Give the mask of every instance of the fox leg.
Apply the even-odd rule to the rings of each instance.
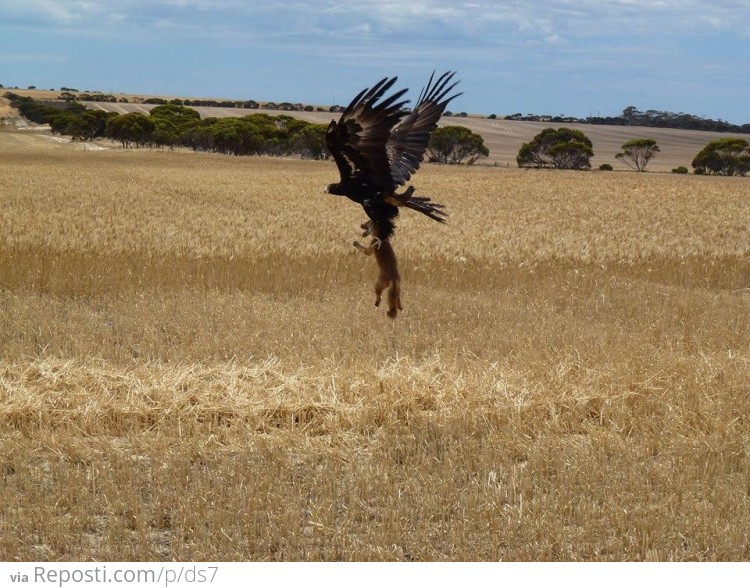
[[[370,255],[373,254],[375,249],[379,249],[381,245],[382,241],[378,237],[373,236],[369,246],[365,246],[357,241],[353,241],[353,246],[359,250],[366,255]],[[365,229],[365,232],[361,235],[364,237],[372,235],[372,222],[361,224],[361,228]]]
[[[399,280],[395,279],[391,281],[388,293],[389,311],[388,309],[387,315],[391,318],[396,318],[398,311],[403,309],[401,305]],[[379,301],[379,294],[378,296],[378,303]]]
[[[377,308],[380,304],[383,290],[389,286],[389,280],[384,280],[382,276],[379,276],[375,283],[375,288],[376,298],[375,305]],[[364,254],[370,256],[373,252],[374,248],[379,241],[374,238],[370,245],[367,247],[356,241],[352,245]],[[366,228],[367,222],[361,227]],[[367,231],[363,236],[369,234]]]
[[[354,241],[352,245],[364,254],[370,256],[373,252],[373,243],[366,247],[357,241]]]
[[[384,277],[381,272],[375,283],[375,288],[376,298],[375,305],[377,308],[380,304],[383,290],[387,288],[391,285],[391,280]],[[380,240],[376,238],[373,238],[369,246],[366,247],[357,241],[353,242],[353,246],[366,255],[372,255],[375,248],[380,246]],[[364,223],[361,228],[368,229],[368,223]],[[366,235],[370,234],[366,229],[365,236]],[[389,289],[389,302],[391,298]]]
[[[381,301],[382,293],[384,289],[388,288],[390,281],[380,276],[375,283],[375,289],[376,297],[375,306],[379,307]],[[389,309],[390,307],[390,294],[391,290],[389,290]],[[388,311],[390,317],[391,310]]]

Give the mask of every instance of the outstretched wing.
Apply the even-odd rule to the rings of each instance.
[[[396,185],[401,185],[408,181],[413,173],[419,168],[429,143],[431,134],[435,129],[440,118],[449,102],[462,93],[458,93],[446,98],[458,82],[450,83],[456,72],[446,72],[437,79],[433,85],[434,71],[427,85],[423,90],[415,107],[411,113],[405,117],[393,129],[386,148],[390,165],[390,173]]]
[[[396,81],[395,77],[390,79],[385,78],[376,84],[372,89],[366,88],[356,96],[344,111],[338,122],[332,121],[327,129],[326,138],[326,145],[336,161],[343,182],[354,180],[373,186],[388,187],[393,186],[391,175],[391,165],[386,152],[386,146],[392,129],[402,116],[401,109],[408,101],[398,101],[407,89],[402,90],[377,103]]]

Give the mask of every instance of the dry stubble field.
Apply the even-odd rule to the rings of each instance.
[[[374,262],[350,246],[364,214],[351,202],[321,193],[336,172],[332,163],[140,151],[78,151],[47,141],[12,143],[13,134],[0,131],[0,559],[9,560],[746,560],[750,557],[750,265],[748,180],[659,174],[556,172],[426,166],[414,180],[418,190],[445,203],[452,216],[447,227],[404,213],[394,245],[402,267],[405,312],[394,322],[373,307]]]

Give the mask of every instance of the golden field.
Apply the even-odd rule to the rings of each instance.
[[[451,216],[446,227],[406,210],[393,243],[401,264],[404,311],[395,322],[373,307],[375,263],[351,247],[365,214],[352,202],[322,193],[324,185],[337,179],[334,163],[147,151],[82,151],[31,134],[1,131],[0,150],[0,559],[22,560],[748,560],[750,551],[750,205],[747,179],[648,174],[527,171],[488,167],[425,166],[413,180],[418,192],[444,203]]]

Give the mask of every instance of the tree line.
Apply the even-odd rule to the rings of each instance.
[[[101,137],[119,141],[124,148],[152,146],[161,147],[188,147],[194,150],[237,155],[261,155],[294,156],[315,159],[327,157],[325,145],[325,125],[310,123],[285,115],[272,116],[264,113],[254,113],[242,117],[210,118],[201,119],[198,111],[182,105],[166,104],[155,106],[148,115],[137,113],[121,114],[87,109],[78,102],[68,101],[56,102],[40,101],[6,92],[6,96],[23,117],[38,124],[49,124],[53,133],[71,136],[73,140],[90,140]]]
[[[68,135],[75,140],[90,140],[101,136],[117,141],[125,148],[151,146],[174,148],[187,147],[193,150],[238,155],[294,156],[311,159],[324,159],[330,157],[325,144],[326,125],[311,123],[285,115],[274,116],[264,113],[255,113],[240,117],[210,117],[202,119],[197,111],[181,104],[169,103],[156,105],[148,115],[137,113],[120,114],[88,109],[76,101],[41,101],[8,92],[5,96],[24,118],[40,124],[49,124],[54,133]],[[516,160],[519,167],[585,170],[591,168],[590,158],[594,156],[592,141],[582,131],[563,127],[545,129],[520,148]],[[438,128],[433,133],[426,154],[429,161],[448,164],[470,164],[490,154],[481,136],[464,127],[451,125]],[[695,174],[738,175],[743,176],[750,172],[750,147],[746,139],[729,137],[710,142],[694,158],[692,165]],[[615,158],[641,173],[660,150],[656,141],[648,138],[633,138],[624,143]],[[687,173],[687,167],[674,168],[674,173]],[[611,165],[603,164],[600,169],[612,169]]]
[[[307,122],[284,115],[273,116],[263,113],[255,113],[241,117],[209,118],[201,119],[197,111],[184,106],[163,105],[153,108],[148,116],[138,113],[111,116],[105,125],[104,136],[119,141],[125,148],[133,146],[187,147],[199,151],[238,155],[296,156],[312,159],[322,159],[326,157],[325,138],[326,126]]]
[[[90,140],[101,137],[119,141],[124,148],[153,146],[162,147],[187,147],[194,150],[239,155],[297,156],[302,158],[321,159],[329,157],[325,142],[326,125],[311,123],[285,115],[274,116],[264,113],[255,113],[240,117],[210,117],[202,119],[197,111],[175,101],[168,102],[161,100],[147,115],[140,113],[120,114],[88,109],[76,101],[42,101],[6,92],[6,96],[23,117],[39,124],[49,124],[54,133],[72,136],[73,140]],[[442,163],[471,163],[489,154],[481,136],[463,127],[447,126],[434,131],[427,155],[429,160]]]
[[[636,126],[721,132],[742,133],[750,134],[750,124],[736,125],[720,120],[714,120],[690,114],[656,110],[641,111],[634,106],[627,106],[619,116],[591,116],[584,118],[565,116],[555,116],[514,113],[503,118],[507,120],[561,123],[576,123],[600,125],[625,126]],[[497,118],[494,114],[489,118]]]

